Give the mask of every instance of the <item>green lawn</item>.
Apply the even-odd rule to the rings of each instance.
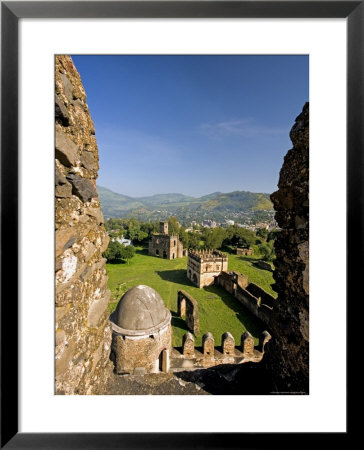
[[[221,345],[221,335],[226,331],[230,331],[236,340],[236,344],[240,346],[240,336],[247,330],[253,335],[257,345],[259,334],[265,327],[230,295],[221,288],[213,286],[200,289],[194,286],[187,278],[186,273],[187,257],[173,260],[165,260],[152,256],[148,256],[146,249],[138,248],[135,257],[127,264],[107,264],[108,286],[111,291],[111,295],[114,300],[109,305],[110,312],[114,310],[122,294],[132,287],[141,284],[147,285],[155,289],[162,296],[167,308],[172,312],[173,339],[172,346],[182,346],[182,337],[187,331],[184,320],[177,316],[177,291],[182,289],[189,293],[198,302],[200,322],[200,334],[196,338],[196,345],[201,345],[201,339],[203,334],[208,331],[212,332],[215,338],[215,345]],[[273,294],[270,285],[273,281],[271,272],[253,267],[254,258],[234,255],[229,255],[228,268],[248,275],[250,280],[256,283],[269,292]]]

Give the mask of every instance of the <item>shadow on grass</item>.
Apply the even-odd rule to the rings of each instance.
[[[171,325],[176,328],[178,328],[187,332],[188,331],[189,331],[186,325],[186,323],[184,319],[178,316],[177,312],[171,311],[172,317],[171,321]]]
[[[224,303],[234,312],[237,318],[253,336],[259,337],[260,333],[268,327],[264,323],[257,318],[246,308],[235,299],[232,295],[227,292],[222,288],[218,286],[210,286],[203,289],[206,291],[212,293],[219,296]]]
[[[261,270],[266,271],[273,273],[274,271],[274,269],[272,267],[268,268],[269,267],[264,267],[260,266],[258,261],[254,261],[256,262],[252,262],[252,265],[256,268]]]
[[[253,395],[264,395],[272,393],[273,389],[272,379],[272,375],[263,363],[255,364],[250,362],[239,365],[234,364],[224,365],[220,365],[206,369],[200,369],[192,371],[187,371],[175,372],[174,376],[188,382],[192,382],[200,386],[205,391],[217,395]]]
[[[148,248],[139,248],[137,249],[136,249],[135,253],[138,254],[144,255],[148,255]]]
[[[127,264],[127,261],[120,259],[111,259],[107,260],[107,263],[110,264],[119,264],[124,265],[122,264]]]
[[[162,280],[167,281],[173,282],[177,284],[180,284],[188,286],[194,286],[188,279],[186,273],[186,269],[177,269],[175,270],[156,271],[156,272]]]
[[[248,256],[240,255],[241,256],[237,259],[247,262],[250,262],[254,264],[256,261],[256,259]]]

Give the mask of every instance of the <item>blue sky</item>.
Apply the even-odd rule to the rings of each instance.
[[[283,56],[205,55],[168,56],[141,55],[119,56],[71,55],[81,76],[87,95],[87,101],[95,125],[100,167],[97,183],[116,192],[134,197],[171,192],[199,196],[218,191],[225,192],[240,190],[271,193],[277,189],[278,179],[284,156],[291,147],[289,132],[309,95],[308,56],[302,55]]]

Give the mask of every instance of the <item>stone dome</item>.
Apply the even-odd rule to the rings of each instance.
[[[157,331],[165,326],[171,319],[170,311],[166,308],[160,295],[155,290],[148,286],[143,285],[139,285],[132,288],[125,293],[120,300],[115,310],[110,317],[114,330],[122,334],[139,335],[148,334]]]

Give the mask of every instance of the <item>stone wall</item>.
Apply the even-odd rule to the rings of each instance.
[[[200,331],[199,322],[198,304],[195,299],[186,292],[182,290],[179,290],[178,293],[177,303],[178,307],[178,315],[181,317],[185,317],[186,325],[189,330],[196,336],[198,336]]]
[[[222,272],[219,276],[215,277],[215,284],[221,286],[245,307],[255,316],[265,323],[269,324],[273,308],[275,306],[276,302],[274,298],[260,287],[253,283],[248,283],[248,276],[235,272]]]
[[[132,336],[126,336],[113,332],[112,339],[112,356],[115,361],[115,369],[118,374],[134,374],[155,373],[163,370],[160,364],[164,358],[162,358],[162,351],[167,350],[169,355],[171,351],[171,339],[172,331],[170,323],[164,328],[150,335]]]
[[[55,394],[95,394],[102,393],[112,370],[112,364],[109,359],[111,340],[111,329],[108,319],[107,306],[110,294],[106,287],[107,281],[105,261],[101,254],[107,247],[109,240],[103,225],[103,219],[96,187],[96,181],[98,170],[98,154],[94,126],[86,102],[86,95],[79,75],[69,56],[56,56],[55,61],[55,231],[55,266],[56,286],[55,309]]]
[[[276,213],[275,217],[281,230],[275,242],[275,249],[276,255],[274,277],[275,281],[274,290],[279,294],[270,324],[271,329],[274,339],[269,354],[268,362],[274,375],[277,391],[300,392],[308,393],[309,385],[309,285],[308,281],[309,267],[309,106],[306,102],[301,113],[297,118],[289,134],[294,147],[285,156],[278,183],[279,190],[273,193],[271,197]]]

